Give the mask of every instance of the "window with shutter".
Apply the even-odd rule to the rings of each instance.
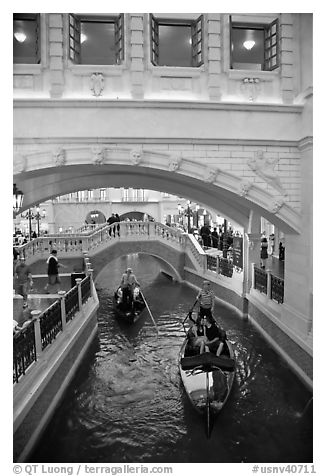
[[[70,14],[69,17],[69,58],[75,63],[80,63],[80,47],[81,43],[80,34],[80,20],[76,15]]]
[[[30,13],[13,13],[13,64],[40,64],[41,60],[41,41],[40,14]]]
[[[276,69],[279,65],[279,50],[278,46],[279,42],[279,23],[277,19],[265,28],[264,51],[264,69],[270,71]]]
[[[120,14],[118,18],[116,19],[115,24],[115,54],[116,64],[121,64],[124,59],[124,15]]]
[[[150,55],[152,64],[156,66],[196,67],[200,66],[204,63],[203,52],[203,34],[204,26],[203,15],[194,20],[167,19],[157,18],[150,14]]]

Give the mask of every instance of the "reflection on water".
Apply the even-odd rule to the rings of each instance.
[[[177,358],[184,336],[181,323],[195,298],[195,291],[185,285],[176,283],[160,274],[161,264],[150,257],[143,255],[132,255],[111,263],[99,275],[96,282],[100,303],[98,314],[99,332],[61,404],[32,457],[32,462],[294,462],[312,462],[312,410],[310,404],[303,415],[304,408],[311,396],[286,365],[262,338],[251,324],[240,319],[239,315],[221,304],[216,305],[216,316],[234,344],[237,366],[236,379],[228,402],[218,417],[210,440],[205,439],[202,418],[195,413],[184,392],[178,371]],[[146,311],[135,325],[129,327],[116,319],[112,309],[112,295],[119,283],[121,273],[128,266],[132,266],[141,284],[160,331],[158,335]]]

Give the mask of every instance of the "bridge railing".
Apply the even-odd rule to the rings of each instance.
[[[38,360],[41,354],[57,337],[60,333],[65,332],[67,322],[75,317],[78,311],[81,311],[83,306],[92,295],[92,289],[93,283],[91,270],[88,275],[82,280],[76,280],[77,284],[68,292],[61,291],[61,298],[57,300],[42,312],[36,310],[32,312],[33,318],[28,325],[13,336],[13,375],[14,383],[17,383],[22,376],[31,365]]]
[[[253,288],[256,289],[267,296],[268,298],[278,302],[280,304],[284,302],[284,279],[273,275],[271,271],[258,268],[256,265],[253,265],[252,276],[253,274]]]

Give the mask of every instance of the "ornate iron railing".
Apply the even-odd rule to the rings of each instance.
[[[271,275],[271,298],[279,303],[283,303],[284,299],[284,280],[281,278]]]
[[[232,261],[227,259],[228,258],[219,257],[219,274],[223,275],[227,277],[232,277],[233,275],[233,263]]]
[[[217,272],[218,264],[218,257],[216,256],[207,255],[207,269],[208,269],[212,271]]]
[[[26,369],[34,362],[37,360],[36,353],[35,335],[34,326],[34,322],[32,322],[18,334],[13,337],[13,377],[14,383],[17,383],[20,377],[25,374]]]
[[[57,337],[58,333],[62,331],[62,321],[61,306],[60,301],[55,301],[49,308],[44,311],[40,317],[40,325],[41,335],[42,351]]]
[[[263,293],[267,295],[267,273],[263,270],[260,269],[256,267],[254,267],[254,288]]]
[[[86,276],[82,281],[81,283],[81,287],[82,303],[83,304],[88,300],[91,295],[91,283],[90,276]]]
[[[66,321],[67,322],[72,319],[74,315],[79,308],[78,295],[78,290],[77,286],[74,286],[71,290],[66,293],[65,298]]]

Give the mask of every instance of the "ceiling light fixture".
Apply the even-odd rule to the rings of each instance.
[[[22,32],[15,32],[14,35],[15,39],[20,43],[23,43],[26,39],[26,34]]]
[[[244,48],[248,49],[246,50],[251,50],[254,46],[255,45],[255,41],[251,40],[248,40],[243,43]]]

